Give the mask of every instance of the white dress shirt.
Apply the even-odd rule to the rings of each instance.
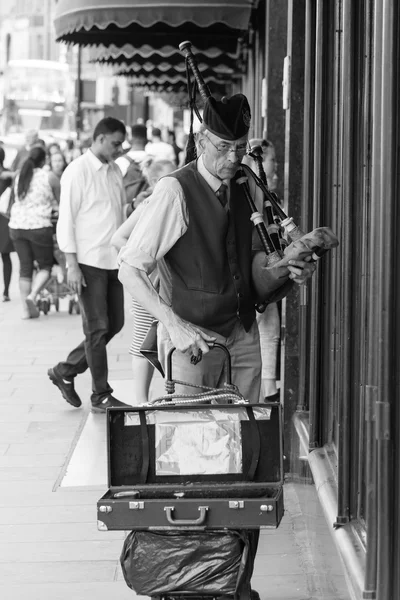
[[[114,162],[106,163],[101,162],[89,148],[86,153],[76,159],[66,167],[61,179],[61,192],[58,223],[57,224],[57,240],[61,251],[65,253],[76,253],[78,262],[87,265],[108,270],[117,268],[117,251],[110,243],[112,236],[122,223],[123,219],[123,206],[126,202],[122,175],[120,169]]]
[[[125,262],[134,267],[149,273],[155,268],[157,262],[161,260],[165,255],[186,232],[188,227],[189,216],[183,190],[178,180],[174,177],[165,176],[157,183],[151,196],[145,201],[141,215],[126,245],[121,249],[118,259],[118,263]],[[197,161],[197,168],[199,173],[205,180],[214,193],[221,187],[221,180],[210,173],[204,165],[202,155]],[[229,181],[225,181],[228,187],[228,197],[229,195]],[[219,203],[217,195],[214,202]]]

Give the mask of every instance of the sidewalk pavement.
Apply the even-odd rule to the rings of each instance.
[[[125,532],[101,532],[97,530],[96,502],[106,490],[106,472],[104,443],[104,416],[96,415],[97,421],[88,419],[90,404],[90,377],[86,373],[77,380],[77,390],[85,405],[80,409],[70,407],[47,378],[47,369],[65,356],[82,338],[80,317],[68,314],[66,300],[61,301],[60,313],[52,312],[35,320],[21,321],[17,289],[17,261],[13,256],[14,270],[11,292],[12,302],[0,305],[0,600],[134,600],[136,596],[125,584],[118,564]],[[285,487],[285,516],[279,529],[262,531],[252,584],[263,600],[345,600],[349,599],[338,556],[318,503],[313,486],[288,483]],[[131,329],[128,312],[126,327],[109,346],[110,379],[118,390],[133,389],[128,351]],[[155,382],[156,392],[161,391],[161,379]],[[121,400],[129,402],[129,398],[119,396]],[[307,504],[307,514],[301,509]]]

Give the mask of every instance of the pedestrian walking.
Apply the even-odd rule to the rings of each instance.
[[[150,386],[154,371],[154,366],[145,358],[141,352],[142,345],[155,318],[133,298],[132,301],[131,313],[133,316],[133,331],[131,344],[129,349],[129,353],[132,357],[132,367],[133,377],[135,381],[135,402],[139,404],[147,403],[148,399]],[[148,189],[140,194],[142,201],[137,208],[121,226],[114,235],[111,241],[118,251],[126,244],[133,231],[142,211],[156,184],[160,178],[175,170],[175,165],[170,161],[149,159],[149,163],[143,169],[149,185]],[[150,274],[150,279],[155,289],[158,289],[158,284],[159,278],[157,268]]]
[[[15,179],[13,190],[15,200],[11,209],[9,226],[11,239],[18,255],[20,263],[20,272],[19,285],[22,304],[22,319],[39,318],[39,310],[36,304],[37,296],[44,287],[50,277],[53,261],[53,230],[51,216],[56,203],[48,178],[48,173],[44,169],[46,158],[46,152],[43,147],[37,145],[32,148]],[[37,266],[37,271],[34,278],[33,277]]]
[[[179,166],[179,156],[182,151],[182,147],[181,149],[176,142],[176,135],[174,131],[169,129],[168,134],[168,142],[172,147],[174,149],[175,155],[175,162],[176,166]]]
[[[58,205],[60,201],[61,185],[61,177],[67,165],[64,155],[61,150],[57,150],[59,151],[55,151],[49,155],[49,170],[48,175],[50,184],[52,189]]]
[[[112,236],[122,223],[125,198],[122,174],[114,160],[119,156],[126,133],[124,123],[114,118],[108,117],[100,121],[95,128],[90,149],[67,166],[61,178],[61,196],[57,229],[57,239],[60,250],[65,254],[68,270],[68,284],[79,296],[85,340],[69,353],[67,358],[48,370],[49,378],[59,389],[65,400],[74,407],[79,407],[82,403],[74,387],[74,379],[89,367],[92,377],[91,403],[93,412],[105,412],[108,407],[127,406],[112,395],[113,390],[108,381],[107,344],[122,328],[124,323],[124,309],[123,288],[118,279],[117,260],[117,251],[110,243]]]
[[[39,140],[39,135],[38,131],[34,130],[28,130],[25,135],[25,143],[18,151],[15,157],[11,166],[11,171],[15,172],[21,169],[22,165],[28,157],[31,149],[38,144]]]
[[[198,144],[201,150],[201,157],[157,182],[149,202],[142,212],[133,234],[120,253],[120,279],[134,298],[159,321],[158,340],[160,359],[165,364],[165,355],[173,345],[177,350],[173,358],[175,379],[203,386],[218,387],[223,380],[224,357],[219,351],[209,352],[209,343],[216,341],[225,345],[232,352],[232,380],[250,402],[259,402],[261,371],[261,360],[258,328],[255,319],[255,299],[251,278],[253,232],[244,192],[234,178],[246,151],[250,120],[250,108],[246,97],[240,93],[222,102],[210,97],[205,104]],[[311,276],[316,265],[295,259],[289,267],[290,277],[300,284]],[[155,290],[148,276],[157,264],[160,276],[160,291]],[[180,391],[191,393],[192,389],[181,386]]]
[[[175,163],[175,152],[173,147],[169,143],[162,141],[161,135],[161,130],[156,127],[152,129],[151,141],[146,144],[145,150],[149,155],[156,159],[168,160]]]
[[[79,157],[82,153],[81,148],[79,145],[78,140],[76,146],[74,140],[70,139],[66,139],[66,146],[64,154],[65,156],[66,163],[68,164],[74,160],[74,159]]]

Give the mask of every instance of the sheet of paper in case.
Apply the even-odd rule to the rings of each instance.
[[[223,422],[212,421],[208,422],[167,424],[157,424],[155,432],[156,450],[156,475],[208,475],[238,473],[242,473],[242,455],[241,430],[239,421],[229,421]]]

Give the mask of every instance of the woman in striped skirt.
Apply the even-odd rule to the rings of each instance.
[[[135,383],[135,400],[137,404],[142,404],[148,401],[149,390],[154,370],[153,365],[140,353],[140,349],[154,320],[153,316],[148,313],[137,301],[132,298],[131,314],[133,315],[133,333],[132,340],[129,351],[132,357],[132,363],[133,375]],[[145,191],[140,193],[135,204],[139,204],[135,210],[116,232],[110,242],[119,250],[126,244],[140,216],[141,211],[159,178],[175,170],[175,166],[171,161],[163,160],[150,160],[144,163],[142,168],[144,176],[149,180],[149,188]],[[157,290],[158,282],[157,268],[150,276],[153,285]]]

